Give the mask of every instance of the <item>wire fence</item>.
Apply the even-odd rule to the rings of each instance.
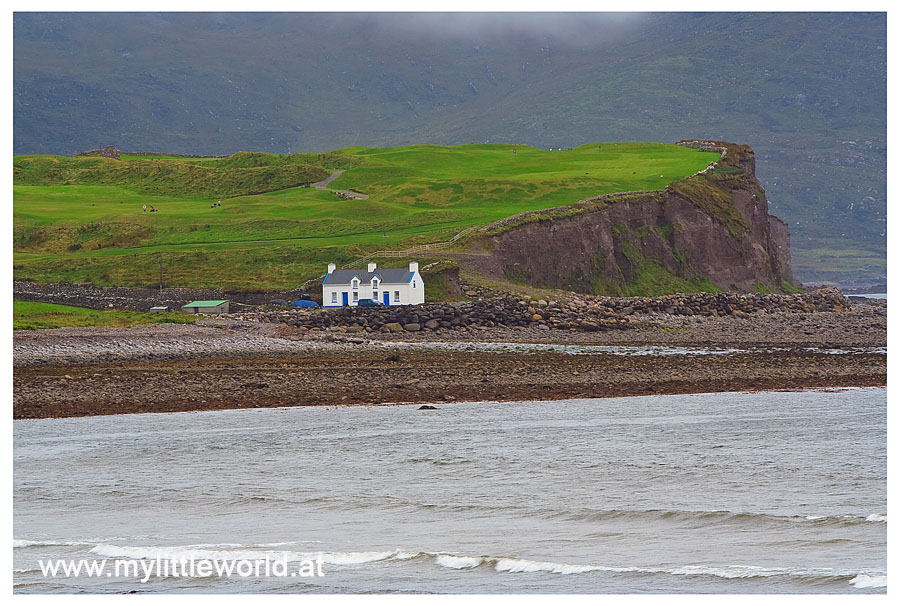
[[[478,229],[480,226],[471,226],[458,233],[448,241],[442,242],[418,245],[402,250],[380,250],[354,260],[349,263],[344,265],[341,269],[349,269],[355,266],[359,266],[374,258],[398,258],[416,256],[433,251],[446,249],[454,244],[461,239],[466,237]]]

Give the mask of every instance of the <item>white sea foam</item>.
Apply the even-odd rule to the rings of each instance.
[[[435,559],[436,563],[441,566],[457,569],[472,568],[476,567],[484,563],[485,558],[479,557],[459,556],[447,554],[439,554]]]
[[[656,567],[622,567],[540,561],[510,557],[470,556],[443,553],[439,554],[423,554],[433,556],[437,565],[457,569],[469,569],[485,564],[493,565],[494,569],[499,572],[517,573],[528,572],[546,572],[565,575],[595,572],[652,574],[665,574],[679,576],[712,576],[725,579],[764,578],[780,576],[830,578],[844,577],[858,573],[830,568],[770,568],[748,565],[711,566],[707,565],[687,565],[668,568]],[[869,577],[865,575],[858,575],[862,577],[878,579],[883,577]]]
[[[533,560],[510,557],[470,556],[441,553],[425,553],[421,555],[434,557],[435,563],[441,566],[457,569],[465,569],[474,568],[484,564],[491,565],[497,572],[548,572],[560,574],[575,574],[596,571],[619,572],[651,572],[637,568],[628,568],[585,565]]]
[[[122,546],[99,542],[89,552],[105,557],[150,560],[158,559],[171,560],[191,559],[200,560],[258,560],[262,559],[296,561],[320,559],[323,563],[339,566],[352,566],[387,561],[404,561],[421,557],[432,558],[435,564],[447,568],[462,570],[488,565],[501,573],[549,573],[565,575],[595,572],[651,574],[664,574],[680,576],[712,576],[727,579],[762,578],[781,576],[796,576],[830,578],[854,576],[849,582],[857,588],[879,588],[887,586],[887,577],[877,572],[862,573],[828,568],[770,568],[747,565],[687,565],[672,567],[621,567],[546,561],[500,556],[474,556],[446,553],[405,551],[313,552],[261,550],[249,549],[238,544],[167,546]],[[37,545],[82,545],[86,543],[39,541],[16,539],[13,547],[25,547]],[[227,546],[244,547],[239,549],[217,548]],[[887,517],[882,514],[872,514],[882,517]],[[16,570],[23,573],[32,571]]]
[[[268,558],[271,560],[284,559],[288,561],[319,560],[326,564],[339,565],[354,565],[380,561],[394,557],[399,551],[357,552],[311,552],[240,549],[213,549],[196,546],[122,546],[107,544],[98,544],[89,551],[95,554],[108,557],[151,560],[155,559],[172,560],[188,559],[203,560],[255,560]]]
[[[603,570],[602,567],[589,566],[537,561],[513,558],[498,558],[494,567],[499,572],[548,572],[562,574],[576,574],[593,571]]]
[[[848,582],[858,588],[882,588],[887,587],[887,576],[872,576],[864,574],[859,574]]]
[[[805,520],[812,521],[829,520],[844,523],[858,523],[863,521],[868,522],[887,522],[887,514],[874,513],[867,516],[855,515],[835,515],[831,516],[821,515],[809,515],[805,516]]]
[[[771,568],[741,565],[717,566],[690,565],[659,571],[675,575],[704,575],[730,579],[780,576],[784,575],[793,576],[822,576],[826,577],[837,576],[835,572],[830,569],[826,570]]]
[[[410,552],[398,551],[389,559],[396,560],[407,560],[415,558],[421,555],[421,552]]]
[[[350,565],[370,563],[390,559],[394,559],[399,551],[383,551],[381,552],[341,552],[314,554],[306,554],[306,557],[301,559],[313,559],[320,557],[324,563],[338,565]]]
[[[92,553],[107,557],[138,559],[163,559],[170,560],[189,559],[202,560],[243,559],[252,560],[268,558],[294,561],[321,559],[323,563],[340,566],[351,566],[386,561],[402,561],[424,556],[432,558],[437,565],[458,570],[469,569],[487,564],[502,573],[546,572],[565,575],[592,572],[667,574],[681,576],[705,575],[728,579],[745,578],[760,578],[778,576],[812,576],[825,578],[851,575],[856,573],[828,568],[816,569],[773,568],[745,565],[712,566],[702,565],[687,565],[669,568],[641,567],[620,567],[533,560],[513,557],[493,556],[473,556],[445,553],[404,551],[400,550],[348,552],[312,552],[235,549],[211,549],[198,546],[149,546],[145,547],[99,544],[91,549]],[[858,574],[854,584],[867,587],[876,585],[861,585],[858,583],[872,583],[883,577]]]
[[[207,559],[211,560],[220,559],[263,559],[268,555],[270,559],[277,559],[285,556],[287,552],[270,552],[235,549],[217,549],[192,546],[122,546],[102,543],[93,547],[89,552],[105,557],[154,560],[158,558],[163,560],[198,559]]]

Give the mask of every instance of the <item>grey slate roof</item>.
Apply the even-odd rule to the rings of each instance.
[[[357,277],[361,284],[370,284],[373,276],[377,276],[380,282],[384,284],[408,284],[412,278],[413,274],[407,269],[378,269],[374,272],[370,272],[362,270],[346,269],[336,269],[331,274],[327,275],[324,284],[329,286],[338,285],[350,285],[353,278]]]

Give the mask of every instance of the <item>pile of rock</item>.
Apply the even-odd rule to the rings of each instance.
[[[351,190],[337,190],[333,192],[336,195],[343,200],[363,200],[368,199],[368,195],[362,193],[355,190],[349,189]]]
[[[460,281],[460,286],[463,291],[466,298],[470,300],[481,300],[492,299],[504,296],[506,293],[483,286],[472,285],[461,280]]]
[[[837,288],[824,288],[814,291],[791,295],[770,294],[712,293],[678,294],[655,297],[641,297],[619,298],[579,295],[573,295],[568,304],[589,308],[597,308],[609,312],[628,315],[639,314],[645,315],[652,314],[746,317],[754,313],[796,312],[848,311],[851,304]]]
[[[358,308],[344,307],[336,309],[316,311],[276,311],[242,315],[243,319],[255,319],[262,322],[280,322],[311,330],[329,330],[340,329],[344,332],[411,332],[449,330],[464,330],[473,327],[487,328],[498,327],[569,328],[568,322],[563,326],[564,319],[552,317],[546,303],[541,307],[513,296],[458,303],[437,303],[414,306],[390,306],[371,308]],[[613,328],[628,323],[627,319],[615,319],[603,325]],[[601,324],[595,324],[595,329],[600,329]]]
[[[541,330],[599,331],[634,328],[642,321],[661,315],[746,317],[755,314],[789,311],[801,313],[850,310],[849,303],[837,289],[823,289],[815,292],[793,295],[720,293],[716,294],[704,293],[655,297],[620,298],[574,295],[563,301],[534,300],[510,295],[459,303],[436,303],[414,306],[397,306],[366,308],[342,308],[311,311],[303,310],[280,310],[243,314],[239,318],[267,322],[284,323],[305,330],[319,330],[349,332],[381,332],[390,333],[453,330],[467,330],[497,327],[524,327]]]
[[[81,156],[97,156],[119,160],[121,152],[113,146],[106,146],[102,149],[95,149],[82,152],[77,155]]]

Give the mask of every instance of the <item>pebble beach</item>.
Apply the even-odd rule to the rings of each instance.
[[[407,402],[500,401],[704,392],[881,386],[886,384],[887,302],[855,303],[842,311],[757,313],[746,317],[688,316],[654,312],[628,316],[629,329],[597,331],[550,330],[533,327],[474,326],[435,331],[361,332],[342,325],[318,331],[254,314],[208,317],[193,325],[162,324],[121,329],[75,328],[14,332],[14,418],[38,418],[106,414],[306,405],[375,405]]]

